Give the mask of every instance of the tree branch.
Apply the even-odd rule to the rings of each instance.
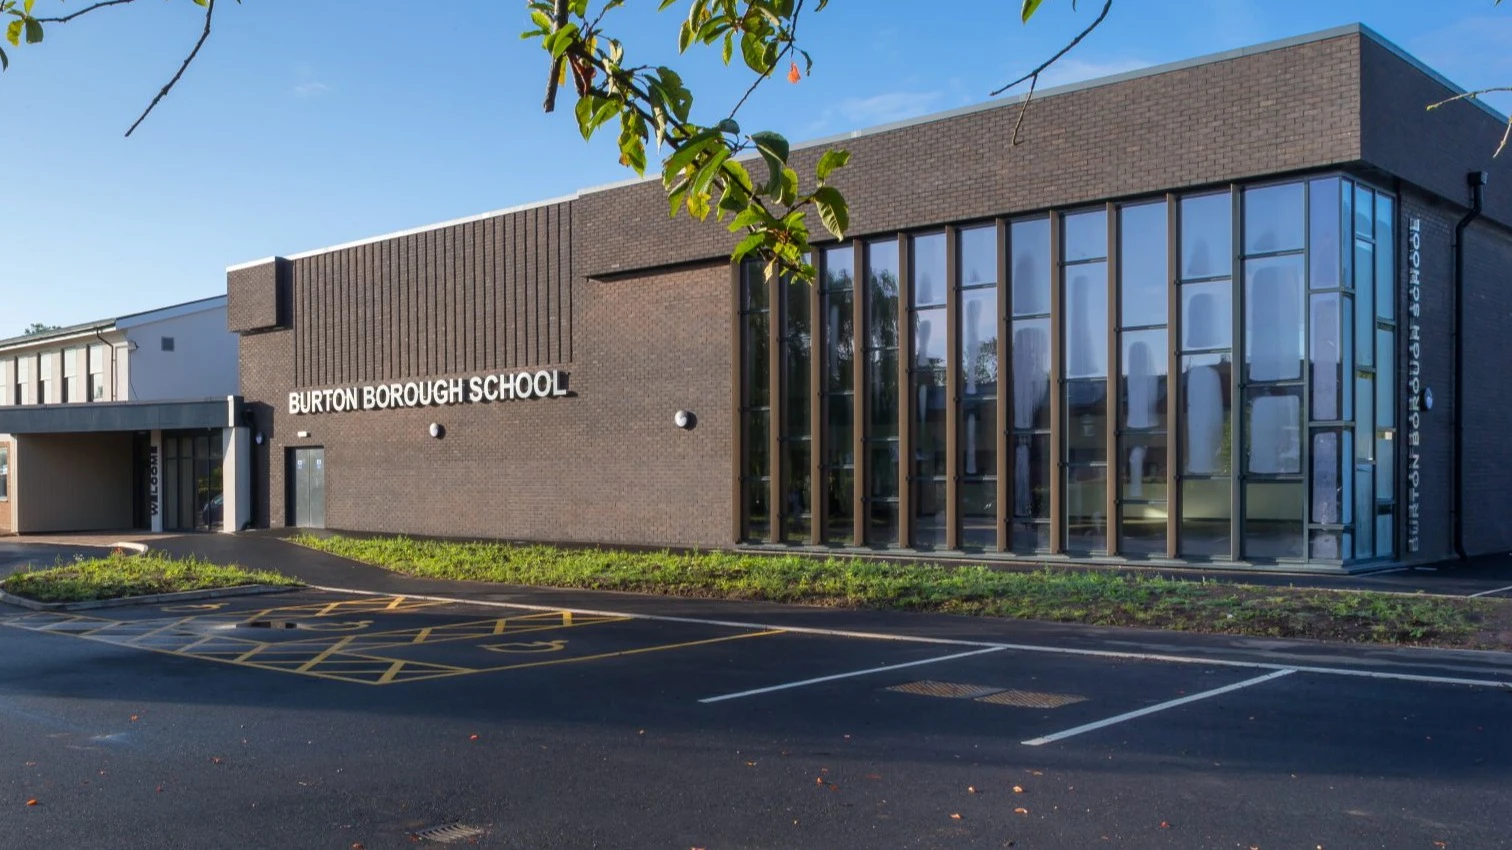
[[[552,113],[554,109],[563,60],[562,56],[552,60],[543,107],[544,113]],[[555,0],[554,17],[554,30],[559,30],[567,23],[569,11],[569,0]]]
[[[997,96],[1019,84],[1028,81],[1030,85],[1030,89],[1021,106],[1018,118],[1015,123],[1011,141],[1013,145],[1020,144],[1019,131],[1028,107],[1032,99],[1039,76],[1046,70],[1070,51],[1102,23],[1109,13],[1114,0],[1105,0],[1102,10],[1096,19],[1060,50],[1029,73],[991,92],[989,96]]]
[[[178,82],[199,51],[210,35],[215,0],[208,0],[206,7],[205,22],[202,34],[178,70],[126,132],[124,136],[129,137]],[[108,0],[96,6],[107,5],[113,2],[129,2],[129,0]]]
[[[89,6],[62,17],[44,18],[36,18],[37,23],[66,23],[81,16],[101,8],[135,2],[135,0],[102,0]]]
[[[1512,87],[1504,86],[1487,88],[1463,93],[1428,105],[1426,109],[1431,111],[1454,101],[1479,99],[1483,94],[1512,91]],[[1492,157],[1497,157],[1506,147],[1512,135],[1512,118],[1509,118],[1505,131]]]
[[[784,57],[790,55],[796,46],[798,21],[803,10],[804,0],[798,0],[792,15],[792,21],[789,31],[790,37],[785,48],[776,58],[772,67],[765,74],[759,75],[732,109],[728,117],[732,120],[743,105],[754,93],[758,87],[774,73]]]

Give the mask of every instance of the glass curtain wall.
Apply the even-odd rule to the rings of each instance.
[[[742,465],[741,488],[744,498],[744,537],[749,540],[768,540],[771,534],[770,485],[770,388],[769,327],[770,313],[767,285],[761,267],[753,262],[741,266],[740,280],[741,332],[740,348],[742,360]]]
[[[895,546],[899,540],[899,480],[900,460],[899,437],[899,242],[895,239],[873,241],[866,244],[867,300],[866,356],[867,362],[867,424],[864,443],[867,455],[867,476],[868,545]]]
[[[1351,469],[1345,453],[1345,474],[1352,474],[1354,513],[1353,557],[1358,561],[1395,554],[1395,426],[1396,422],[1395,335],[1394,199],[1365,185],[1345,180],[1341,182],[1344,276],[1354,291],[1354,381],[1353,464]]]
[[[1181,492],[1178,553],[1187,558],[1228,558],[1232,556],[1232,469],[1233,303],[1232,196],[1226,193],[1183,197],[1179,203],[1179,299],[1181,306],[1180,397],[1178,406]]]
[[[824,322],[823,339],[822,382],[820,396],[824,430],[821,441],[823,456],[825,541],[843,545],[854,542],[855,528],[854,499],[855,471],[855,355],[854,300],[855,296],[854,249],[850,244],[823,250],[820,272],[820,321]]]
[[[1011,340],[1010,344],[1011,392],[1009,439],[1011,457],[1007,459],[1012,471],[1009,550],[1027,554],[1049,551],[1051,542],[1051,472],[1054,468],[1051,446],[1051,300],[1053,260],[1049,217],[1015,221],[1009,227],[1010,259]]]
[[[1351,384],[1354,300],[1352,275],[1344,276],[1340,234],[1344,225],[1342,192],[1352,191],[1347,182],[1334,177],[1308,183],[1309,279],[1310,320],[1308,333],[1310,450],[1309,519],[1309,557],[1319,560],[1341,560],[1353,557],[1352,525],[1354,516],[1353,439],[1354,395]]]
[[[1106,552],[1108,545],[1108,362],[1108,229],[1105,209],[1067,214],[1062,220],[1062,286],[1064,358],[1063,383],[1063,469],[1064,549],[1069,553],[1084,554]]]
[[[1268,559],[1303,557],[1304,495],[1302,422],[1307,314],[1303,302],[1306,261],[1307,228],[1305,191],[1301,182],[1243,189],[1244,369],[1242,373],[1244,422],[1243,482],[1244,516],[1242,557]]]
[[[957,235],[956,289],[961,309],[961,332],[958,351],[960,376],[957,389],[960,428],[958,448],[960,464],[959,510],[962,548],[995,549],[997,545],[997,480],[998,306],[997,302],[998,250],[996,224],[961,229]]]
[[[1165,202],[1123,206],[1119,211],[1119,343],[1121,352],[1118,432],[1121,527],[1118,553],[1130,556],[1162,556],[1166,554],[1167,508],[1167,426],[1169,274],[1168,208]]]
[[[810,542],[812,532],[812,474],[811,401],[810,378],[813,336],[810,305],[811,287],[806,284],[783,280],[779,286],[782,298],[780,345],[781,349],[782,422],[779,443],[781,462],[783,541],[799,544]]]
[[[910,448],[913,516],[912,533],[915,547],[936,548],[945,545],[946,517],[946,465],[947,455],[946,424],[947,320],[946,239],[943,233],[913,236],[909,312],[913,344],[909,359],[910,388],[913,417],[910,427],[913,444]]]
[[[1348,176],[1324,175],[1008,221],[834,246],[820,252],[818,285],[769,287],[755,263],[742,269],[740,287],[743,538],[848,544],[864,529],[867,545],[995,550],[1003,518],[1010,552],[1151,558],[1175,551],[1181,559],[1342,563],[1395,555],[1398,422],[1395,198]],[[771,399],[773,366],[781,369],[780,398]]]

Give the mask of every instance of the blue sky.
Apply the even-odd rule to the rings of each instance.
[[[51,28],[44,45],[11,50],[11,67],[0,82],[0,338],[36,322],[71,324],[222,293],[226,265],[276,254],[287,254],[556,196],[629,177],[607,143],[584,144],[567,109],[541,114],[545,68],[539,48],[516,38],[526,23],[523,0],[408,0],[247,0],[220,4],[212,37],[181,83],[131,139],[121,135],[178,65],[203,24],[190,0],[145,1]],[[817,59],[813,76],[795,85],[776,79],[759,92],[740,117],[746,129],[773,129],[801,141],[984,101],[989,91],[1037,65],[1097,13],[1098,0],[1051,0],[1028,27],[1017,23],[1018,0],[981,0],[949,4],[964,20],[918,13],[938,6],[916,0],[834,0],[805,24],[804,42]],[[1467,88],[1512,84],[1512,9],[1495,9],[1491,0],[1440,0],[1431,4],[1376,0],[1118,0],[1105,25],[1046,75],[1042,88],[1361,21]],[[722,116],[750,80],[742,71],[725,72],[712,55],[675,56],[676,11],[656,16],[652,0],[637,0],[619,14],[630,57],[677,67],[699,95],[694,117]],[[79,8],[86,0],[38,0],[37,7]]]

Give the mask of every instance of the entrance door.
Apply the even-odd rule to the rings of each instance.
[[[294,448],[289,450],[289,472],[290,518],[294,526],[312,528],[324,528],[325,522],[324,447],[305,448]]]

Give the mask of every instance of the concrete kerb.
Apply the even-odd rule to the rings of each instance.
[[[41,602],[22,597],[0,590],[0,602],[36,611],[75,611],[122,607],[143,604],[165,604],[248,595],[288,592],[304,588],[300,586],[247,585],[232,587],[207,589],[100,600],[92,600],[73,602]]]

